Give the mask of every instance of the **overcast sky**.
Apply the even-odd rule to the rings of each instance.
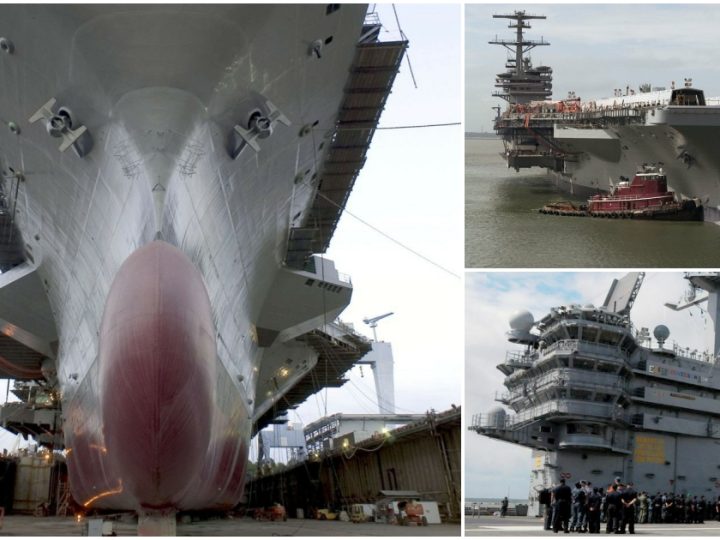
[[[345,214],[326,254],[335,261],[339,271],[351,275],[354,287],[353,300],[340,319],[354,324],[356,329],[371,338],[372,332],[361,320],[391,311],[396,314],[378,323],[378,338],[393,343],[397,412],[423,413],[432,408],[440,411],[461,403],[463,368],[462,328],[463,218],[463,131],[461,126],[447,127],[376,131],[364,168],[349,199],[348,210],[389,235],[458,275],[454,277],[407,251]],[[418,87],[414,88],[407,62],[403,63],[379,125],[390,126],[461,122],[461,7],[449,5],[396,5],[401,27],[411,44],[408,51]],[[367,365],[361,378],[359,367],[352,370],[351,381],[342,388],[324,391],[290,414],[291,421],[312,422],[325,413],[378,413],[372,373]],[[381,19],[387,30],[382,40],[397,38],[397,27],[391,5],[377,5]]]
[[[571,89],[584,100],[611,97],[615,88],[636,87],[645,82],[669,88],[672,80],[680,85],[685,77],[693,78],[694,86],[704,89],[708,96],[720,96],[720,66],[717,55],[717,33],[720,26],[720,5],[656,4],[604,4],[584,5],[562,4],[549,5],[537,4],[478,4],[466,6],[465,24],[466,28],[466,131],[491,131],[494,113],[490,107],[505,104],[503,100],[491,97],[496,74],[503,72],[507,52],[505,48],[487,43],[496,36],[506,39],[514,38],[506,19],[493,19],[491,15],[519,10],[547,16],[546,20],[530,21],[532,28],[524,35],[530,39],[545,38],[551,45],[535,48],[531,53],[534,66],[547,65],[554,69],[553,98],[564,98]]]
[[[505,334],[509,329],[508,320],[515,311],[527,308],[538,321],[553,307],[575,303],[602,305],[613,278],[623,277],[624,272],[493,273],[469,272],[466,278],[466,372],[465,427],[471,425],[472,416],[501,405],[494,400],[495,394],[507,390],[503,385],[504,375],[495,367],[504,359],[506,351],[523,349],[508,342]],[[465,497],[502,497],[509,493],[511,498],[528,498],[531,462],[530,449],[487,438],[466,430],[465,458],[466,470]],[[710,329],[709,319],[699,306],[680,312],[674,312],[662,306],[666,302],[677,302],[687,290],[687,282],[680,273],[647,273],[630,317],[637,327],[647,327],[652,331],[659,324],[665,324],[670,330],[669,345],[675,340],[680,346],[702,349],[706,332]]]

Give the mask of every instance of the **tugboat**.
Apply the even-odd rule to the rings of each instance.
[[[587,205],[577,205],[566,201],[549,204],[538,210],[542,213],[567,216],[672,220],[699,220],[703,218],[702,205],[698,199],[679,199],[674,192],[667,189],[667,178],[663,171],[653,166],[643,165],[630,182],[623,176],[617,185],[613,185],[610,193],[595,195],[589,199]]]

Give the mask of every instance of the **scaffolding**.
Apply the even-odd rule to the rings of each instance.
[[[331,323],[300,336],[296,340],[307,344],[318,353],[317,364],[291,388],[287,392],[280,401],[259,418],[255,426],[256,433],[286,415],[287,411],[298,406],[313,394],[326,387],[335,388],[341,387],[347,380],[345,375],[371,348],[371,342],[361,335],[356,333],[348,326],[341,323]]]
[[[382,42],[358,44],[341,105],[335,131],[320,171],[317,189],[312,205],[303,224],[290,230],[285,264],[293,268],[302,268],[313,253],[324,253],[328,247],[358,175],[364,164],[368,150],[407,46],[407,41]]]

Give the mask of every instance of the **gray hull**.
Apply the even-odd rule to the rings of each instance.
[[[317,362],[317,352],[291,339],[336,317],[349,301],[351,288],[328,261],[302,271],[284,268],[290,230],[306,223],[317,188],[317,178],[331,142],[355,49],[363,24],[366,6],[346,5],[331,13],[325,6],[193,6],[2,6],[0,34],[12,41],[12,49],[0,54],[2,78],[0,148],[4,195],[25,261],[2,276],[2,285],[10,285],[15,273],[31,270],[50,308],[53,331],[31,336],[44,343],[57,370],[73,496],[84,507],[144,508],[148,511],[233,506],[241,494],[247,448],[253,421],[272,407],[294,383]],[[108,294],[121,265],[140,248],[157,239],[176,247],[199,273],[209,301],[216,359],[207,417],[200,419],[210,425],[206,450],[173,499],[149,507],[149,497],[119,467],[104,436],[102,357],[99,335]],[[43,109],[53,99],[49,112],[70,111],[73,132],[84,126],[88,133],[62,148],[71,130],[56,138],[49,134]],[[248,121],[257,112],[272,119],[271,132],[250,141]],[[324,287],[308,299],[306,282],[314,278]],[[278,321],[276,315],[289,306],[295,306],[290,319]],[[40,326],[29,323],[26,329],[30,334]],[[272,295],[285,286],[282,300]]]
[[[682,197],[699,199],[705,206],[705,221],[720,221],[720,162],[715,143],[720,132],[720,107],[714,106],[700,107],[670,107],[645,111],[643,123],[632,125],[608,122],[603,128],[591,129],[566,129],[556,124],[554,131],[556,139],[564,148],[573,154],[573,158],[565,162],[563,171],[553,173],[561,187],[572,193],[583,196],[610,190],[611,182],[617,183],[620,176],[631,177],[642,164],[656,164],[662,167],[668,178],[668,186]]]

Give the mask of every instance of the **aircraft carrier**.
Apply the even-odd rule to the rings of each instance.
[[[508,340],[522,348],[511,351],[497,367],[505,376],[506,391],[496,399],[511,410],[501,407],[473,417],[470,429],[482,435],[532,448],[529,502],[532,516],[539,513],[538,491],[555,485],[563,478],[571,482],[583,479],[603,488],[617,477],[633,482],[643,491],[701,495],[713,501],[720,491],[720,466],[716,458],[720,437],[720,304],[720,273],[687,273],[690,289],[682,303],[665,305],[677,310],[703,303],[709,318],[705,345],[695,348],[668,345],[669,329],[661,324],[652,329],[634,327],[630,312],[645,275],[634,273],[613,282],[602,306],[561,305],[537,321],[528,311],[519,311],[511,318]]]
[[[714,143],[720,131],[720,99],[706,98],[703,91],[692,87],[692,79],[685,79],[682,84],[671,83],[669,88],[645,84],[635,88],[614,89],[612,97],[587,100],[571,93],[565,98],[551,100],[553,69],[548,66],[534,66],[527,52],[537,47],[550,45],[548,41],[528,39],[524,32],[531,28],[530,21],[547,18],[542,15],[532,15],[524,11],[492,16],[510,20],[509,28],[515,31],[512,39],[495,38],[488,43],[503,46],[510,53],[503,73],[496,75],[494,95],[509,103],[505,112],[498,106],[494,127],[505,143],[504,156],[510,168],[545,167],[562,189],[583,197],[608,191],[623,178],[629,178],[645,163],[664,168],[671,188],[683,198],[700,200],[704,205],[706,221],[720,221],[720,163]]]
[[[141,533],[174,534],[176,511],[233,507],[242,495],[250,435],[325,384],[342,385],[342,373],[369,348],[365,340],[334,320],[351,301],[352,282],[323,257],[358,175],[408,42],[379,42],[380,23],[361,5],[85,5],[5,5],[0,8],[0,71],[4,85],[0,100],[0,377],[40,381],[45,407],[29,406],[3,419],[66,451],[71,495],[87,511],[102,508],[137,510]]]

